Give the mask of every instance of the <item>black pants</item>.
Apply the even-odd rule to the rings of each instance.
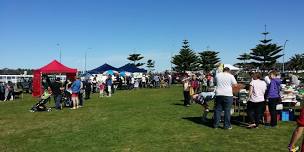
[[[185,91],[183,92],[184,96],[184,106],[189,105],[190,105],[190,92],[189,91]]]
[[[255,123],[256,125],[257,126],[258,126],[260,121],[261,121],[263,115],[265,104],[265,102],[257,102],[257,103],[249,101],[247,105],[247,114],[249,118],[249,122],[251,123]]]
[[[78,95],[79,101],[79,105],[82,106],[83,106],[83,101],[84,101],[83,97],[83,93],[80,93],[79,91]]]
[[[5,94],[6,93],[2,92],[0,94],[0,100],[2,100],[2,102],[5,98]]]
[[[91,90],[85,90],[85,99],[90,99]]]
[[[268,104],[269,110],[271,117],[270,127],[271,126],[276,126],[277,124],[277,116],[276,105],[280,102],[280,98],[269,98],[269,100]]]

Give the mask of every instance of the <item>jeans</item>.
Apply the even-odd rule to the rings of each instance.
[[[54,95],[55,105],[56,110],[57,109],[61,109],[61,103],[62,95],[60,94],[56,95]]]
[[[221,114],[223,110],[224,112],[224,128],[226,128],[226,129],[231,127],[231,121],[230,123],[231,115],[231,109],[233,101],[233,97],[231,96],[216,96],[215,101],[214,121],[214,128],[215,128],[219,127],[219,123],[221,118]]]
[[[270,126],[274,126],[273,127],[277,125],[277,116],[276,105],[279,103],[280,99],[281,98],[269,98],[269,100],[268,104],[269,110],[271,117],[271,118]]]
[[[260,121],[262,118],[264,110],[265,104],[265,102],[257,102],[257,103],[249,101],[247,105],[247,114],[249,118],[249,122],[251,123],[255,123],[256,125],[257,126],[258,126]]]

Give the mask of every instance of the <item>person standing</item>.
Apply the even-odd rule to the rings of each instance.
[[[168,74],[168,87],[171,87],[172,83],[172,78],[171,74]]]
[[[59,77],[57,78],[56,78],[55,82],[52,83],[51,88],[54,98],[55,104],[55,109],[60,110],[62,109],[61,101],[62,99],[62,92],[64,89],[63,84],[61,82]]]
[[[197,76],[195,75],[193,75],[191,81],[191,86],[193,89],[194,93],[192,94],[197,94],[197,93],[199,90],[199,81],[197,80]]]
[[[99,86],[99,98],[104,97],[104,93],[105,85],[102,81],[99,81],[98,88]]]
[[[91,80],[87,80],[85,84],[85,99],[90,99],[90,95],[92,90],[92,85]]]
[[[298,79],[299,78],[295,75],[290,73],[288,76],[289,76],[291,85],[294,85],[295,87],[299,86],[300,82]]]
[[[146,80],[146,76],[144,74],[141,79],[141,84],[142,88],[146,88],[147,81]]]
[[[268,86],[268,91],[267,95],[268,101],[268,106],[271,117],[270,126],[272,127],[276,127],[277,123],[277,114],[276,107],[277,105],[281,100],[280,92],[281,88],[281,81],[278,77],[277,79],[278,73],[275,71],[271,71],[269,76],[270,78],[270,84]]]
[[[84,91],[85,93],[84,81],[79,80],[81,81],[81,85],[79,94],[78,95],[79,103],[79,107],[83,107],[83,103],[84,105],[83,101],[84,101],[83,97]]]
[[[72,97],[73,105],[72,109],[75,109],[79,108],[79,100],[78,95],[80,91],[81,87],[81,82],[79,78],[78,78],[72,83],[71,87],[72,93]]]
[[[95,76],[92,81],[92,93],[96,93],[97,83],[97,76]]]
[[[297,120],[297,126],[294,131],[291,138],[290,142],[288,146],[288,148],[290,152],[294,152],[298,150],[300,148],[297,146],[295,146],[298,140],[299,140],[303,133],[304,127],[304,108],[302,107],[299,117]],[[301,152],[304,152],[304,140],[303,138],[301,148]]]
[[[213,123],[214,128],[218,128],[221,116],[222,111],[224,111],[224,129],[232,129],[231,122],[230,123],[231,115],[231,108],[233,101],[233,94],[232,87],[235,87],[237,84],[236,80],[232,74],[230,73],[230,69],[227,67],[225,67],[222,73],[218,73],[216,76],[216,95],[215,102],[214,121],[214,125]]]
[[[251,128],[255,128],[259,126],[259,123],[263,115],[263,111],[265,106],[265,93],[267,89],[267,85],[265,81],[261,80],[261,76],[260,73],[254,73],[252,76],[253,80],[250,82],[249,95],[249,100],[247,104],[247,114],[249,117],[249,125],[246,127]]]
[[[113,85],[112,76],[110,75],[108,75],[108,78],[106,80],[106,84],[108,93],[108,97],[111,97],[112,83]]]
[[[190,94],[190,88],[191,86],[190,81],[188,77],[186,77],[186,78],[182,80],[183,84],[183,88],[184,102],[184,106],[189,107],[190,105],[190,99],[191,101]]]
[[[0,101],[3,101],[5,98],[5,86],[3,82],[0,82]]]

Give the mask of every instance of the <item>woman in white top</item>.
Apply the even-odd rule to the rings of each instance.
[[[261,74],[259,73],[255,73],[252,75],[253,79],[250,83],[249,96],[249,100],[247,104],[247,114],[249,118],[249,122],[248,128],[254,128],[258,127],[260,121],[263,115],[263,111],[265,106],[265,93],[267,89],[267,85],[265,81],[261,80]]]

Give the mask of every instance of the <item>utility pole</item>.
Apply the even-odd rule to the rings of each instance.
[[[91,50],[93,48],[88,48],[85,52],[85,68],[84,73],[88,72],[87,71],[87,51]]]
[[[283,47],[283,59],[282,72],[285,73],[285,51],[286,43],[289,41],[287,40],[286,39]]]

